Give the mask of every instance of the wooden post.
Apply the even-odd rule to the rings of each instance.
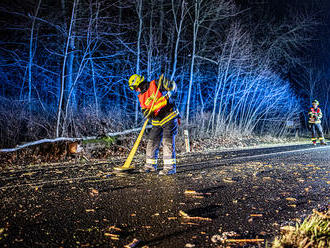
[[[188,129],[186,129],[184,130],[184,134],[185,142],[186,152],[190,152],[190,147],[189,134]]]

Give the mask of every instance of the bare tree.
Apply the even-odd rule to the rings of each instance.
[[[173,65],[171,77],[170,79],[173,80],[177,69],[178,55],[178,51],[180,39],[181,39],[182,27],[186,13],[187,13],[187,2],[186,4],[185,0],[181,0],[180,13],[180,18],[178,21],[177,12],[179,11],[179,7],[176,11],[176,7],[174,3],[174,0],[172,0],[172,9],[174,20],[175,27],[176,33],[176,39],[174,53]]]
[[[136,10],[138,15],[139,23],[138,33],[137,42],[137,50],[136,57],[137,55],[136,68],[136,74],[140,74],[141,47],[142,32],[143,26],[143,12],[142,14],[143,6],[143,1],[141,0],[137,0],[136,5]],[[139,104],[137,99],[135,99],[135,124],[137,124],[138,118],[139,108]]]
[[[67,34],[67,40],[64,53],[62,69],[61,78],[61,84],[59,101],[58,105],[57,116],[56,133],[56,137],[59,137],[60,133],[60,124],[62,112],[62,108],[64,95],[65,86],[66,70],[65,71],[68,56],[68,52],[70,44],[72,37],[72,29],[74,24],[77,5],[79,4],[79,0],[74,0],[73,5],[71,16],[70,24],[68,33]]]
[[[192,87],[194,79],[194,71],[196,56],[198,51],[196,51],[197,42],[199,37],[199,32],[200,28],[202,28],[204,23],[211,20],[214,21],[218,21],[222,19],[226,18],[231,15],[230,11],[232,5],[230,1],[222,1],[215,3],[211,3],[205,0],[194,0],[193,23],[192,49],[190,56],[191,56],[189,84],[188,89],[186,113],[186,122],[189,123],[190,106]],[[216,16],[218,20],[213,20],[214,16]],[[202,38],[206,39],[209,37],[204,37]]]
[[[36,8],[34,16],[32,18],[32,25],[30,35],[29,53],[28,72],[28,101],[30,112],[31,112],[31,103],[32,85],[32,69],[34,52],[34,48],[33,46],[35,37],[34,36],[35,28],[36,18],[38,14],[41,3],[41,0],[39,0]]]

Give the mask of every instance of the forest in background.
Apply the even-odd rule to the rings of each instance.
[[[306,109],[314,98],[319,100],[324,114],[323,127],[329,131],[330,118],[329,97],[330,93],[329,68],[320,66],[309,53],[317,43],[319,27],[323,25],[324,20],[318,14],[321,10],[317,5],[295,8],[289,5],[280,13],[270,5],[253,0],[248,8],[243,6],[238,1],[220,0],[134,0],[118,1],[96,0],[28,0],[24,4],[13,1],[1,5],[0,72],[0,147],[11,147],[23,142],[44,138],[93,136],[140,126],[143,117],[140,113],[136,95],[127,87],[128,79],[134,73],[143,74],[148,81],[157,78],[161,73],[178,84],[177,104],[184,124],[198,125],[200,134],[210,136],[238,134],[250,134],[254,132],[282,135],[286,133],[285,122],[292,120],[303,124],[306,117]]]

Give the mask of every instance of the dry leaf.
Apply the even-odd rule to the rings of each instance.
[[[204,199],[204,197],[202,196],[193,196],[194,199]]]
[[[189,217],[189,215],[183,211],[181,210],[180,209],[179,214],[180,216],[185,217]]]
[[[109,230],[121,231],[121,229],[115,226],[111,226],[110,228],[109,226]]]
[[[119,238],[119,235],[117,234],[108,233],[104,233],[104,236],[113,237],[115,238]]]
[[[197,194],[197,192],[193,190],[185,190],[185,192],[183,193],[188,194]]]
[[[196,245],[189,243],[187,243],[185,246],[185,247],[190,248],[196,247],[194,246]]]
[[[99,191],[95,189],[93,189],[90,191],[94,194],[99,194]]]
[[[218,235],[214,235],[211,237],[211,241],[214,243],[217,243],[218,241],[222,241],[222,236]]]
[[[234,181],[230,178],[224,178],[223,181],[227,183],[233,183],[236,181]]]
[[[290,198],[286,198],[287,201],[296,201],[296,198],[292,198],[288,197]]]

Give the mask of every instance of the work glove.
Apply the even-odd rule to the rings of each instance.
[[[166,90],[170,90],[170,88],[169,88],[171,85],[171,81],[165,78],[163,80],[163,86]]]
[[[171,95],[171,93],[170,92],[174,89],[175,85],[176,85],[174,81],[171,81],[167,79],[164,79],[163,84],[164,89],[167,91],[168,91],[168,99]]]

